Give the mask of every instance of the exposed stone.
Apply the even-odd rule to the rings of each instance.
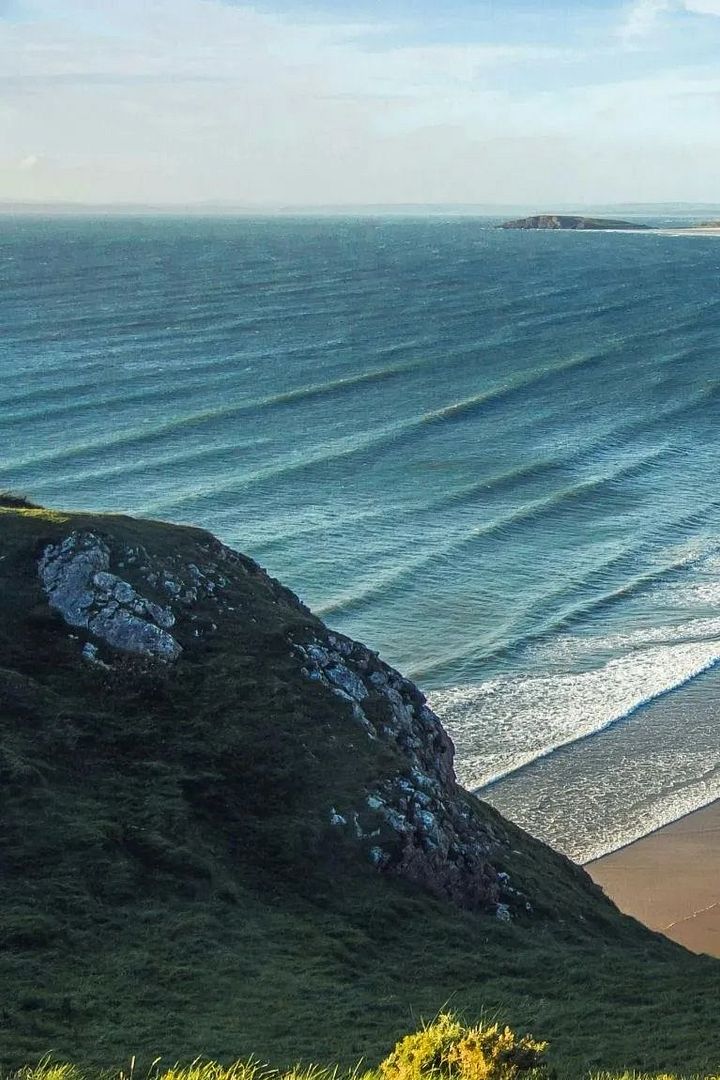
[[[306,652],[308,657],[317,664],[324,668],[330,661],[330,654],[328,650],[316,644],[310,644],[307,648]]]
[[[368,697],[368,692],[360,677],[348,669],[345,665],[340,664],[336,664],[331,666],[326,667],[324,673],[327,679],[336,687],[342,690],[352,698],[357,701],[361,701]]]
[[[88,642],[83,646],[82,653],[83,658],[92,663],[98,663],[98,647]]]
[[[370,852],[370,858],[374,865],[381,867],[389,861],[389,855],[376,845]]]
[[[477,817],[455,780],[453,743],[421,692],[410,682],[384,663],[370,649],[331,633],[293,647],[306,677],[323,684],[337,697],[351,705],[353,715],[372,735],[400,753],[406,772],[389,778],[367,794],[365,807],[359,813],[375,815],[378,825],[362,828],[357,809],[352,816],[358,841],[380,834],[384,842],[369,849],[368,856],[377,869],[411,880],[440,896],[448,897],[465,907],[480,908],[496,914],[502,900],[509,899],[501,908],[525,902],[525,897],[515,893],[499,875],[490,861],[499,843],[489,826]]]
[[[120,607],[113,609],[108,605],[89,621],[88,628],[111,646],[124,651],[158,657],[167,660],[174,660],[181,653],[181,648],[177,641],[163,629]]]
[[[86,629],[114,648],[128,652],[169,661],[177,658],[182,650],[175,638],[166,631],[176,622],[173,613],[137,593],[130,583],[109,572],[110,552],[104,541],[93,533],[73,533],[60,544],[47,546],[38,564],[40,577],[51,604],[70,626]]]

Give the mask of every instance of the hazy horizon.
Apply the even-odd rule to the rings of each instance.
[[[540,205],[536,203],[362,203],[297,204],[238,203],[209,200],[194,202],[166,202],[162,203],[124,202],[21,201],[0,199],[0,215],[78,215],[85,216],[117,214],[216,216],[240,217],[377,215],[398,216],[464,216],[491,219],[541,214],[577,214],[589,216],[624,215],[630,218],[681,218],[695,219],[720,212],[720,201],[699,203],[678,201],[647,203],[609,203]]]

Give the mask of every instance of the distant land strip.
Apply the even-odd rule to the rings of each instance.
[[[571,215],[544,214],[509,220],[500,224],[499,228],[509,230],[622,231],[637,231],[659,233],[666,235],[720,235],[720,220],[710,221],[694,225],[669,227],[655,227],[642,223],[623,220],[590,217]]]

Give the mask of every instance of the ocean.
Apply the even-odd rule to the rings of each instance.
[[[515,821],[580,861],[596,857],[720,796],[720,239],[633,233],[503,232],[479,217],[176,218],[0,217],[0,487],[16,489],[47,505],[120,511],[201,525],[250,555],[290,586],[333,627],[367,643],[421,685],[457,743],[459,778]]]

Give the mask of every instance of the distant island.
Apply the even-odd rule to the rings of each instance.
[[[596,231],[609,230],[648,230],[649,226],[621,220],[605,219],[563,215],[537,215],[529,217],[507,221],[498,227],[505,229],[543,230],[592,230]]]

